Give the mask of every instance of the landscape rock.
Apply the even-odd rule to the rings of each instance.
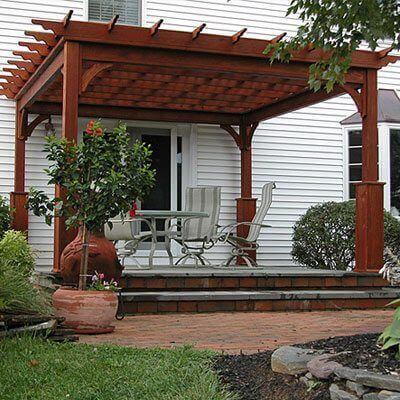
[[[346,386],[349,390],[350,390],[354,392],[359,396],[361,396],[370,391],[370,389],[358,383],[348,380],[347,379]]]
[[[383,390],[379,392],[378,397],[379,400],[400,400],[400,392],[396,392],[385,390]]]
[[[328,379],[334,372],[338,368],[343,366],[337,362],[329,360],[336,355],[332,354],[325,354],[315,357],[307,363],[307,367],[310,373],[315,377],[319,379]]]
[[[337,384],[332,384],[329,389],[330,395],[331,400],[357,400],[360,398],[359,397],[339,388]]]
[[[365,395],[361,398],[364,400],[379,400],[378,393],[373,392],[375,393],[371,393],[363,394]]]
[[[400,392],[400,381],[399,377],[392,376],[388,375],[377,374],[377,373],[363,371],[363,372],[357,372],[355,381],[366,386],[389,390],[394,391]]]
[[[297,375],[302,374],[308,371],[307,367],[307,363],[317,355],[322,353],[316,350],[306,349],[300,348],[292,346],[283,346],[274,351],[271,357],[271,368],[274,372],[292,375]]]
[[[366,371],[359,369],[355,369],[343,366],[341,367],[336,368],[334,372],[336,376],[342,379],[348,379],[346,380],[356,381],[356,378],[357,374],[361,373],[366,372]]]

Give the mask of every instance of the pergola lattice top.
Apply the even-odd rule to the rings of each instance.
[[[61,112],[63,79],[62,72],[64,44],[68,41],[79,42],[81,46],[81,78],[79,93],[80,115],[114,116],[120,118],[129,116],[138,119],[145,119],[226,124],[254,123],[340,94],[346,91],[358,89],[363,84],[365,69],[378,69],[398,59],[388,54],[390,49],[379,52],[357,51],[353,53],[351,67],[346,77],[347,86],[337,87],[329,94],[324,92],[314,93],[307,86],[309,64],[329,56],[321,50],[309,46],[294,53],[292,61],[288,64],[276,63],[269,65],[268,56],[262,55],[267,43],[282,40],[284,33],[269,41],[243,38],[245,29],[232,36],[209,35],[202,32],[206,24],[201,25],[192,32],[182,32],[159,29],[162,21],[150,28],[116,25],[116,19],[108,23],[70,21],[71,11],[62,22],[32,19],[32,22],[53,33],[26,31],[36,42],[18,42],[22,46],[28,47],[29,51],[14,51],[14,55],[20,56],[23,60],[8,60],[15,68],[3,68],[7,75],[0,75],[5,81],[0,83],[0,94],[20,101],[20,109],[26,109],[28,113],[55,114]]]

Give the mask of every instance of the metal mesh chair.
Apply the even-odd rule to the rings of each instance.
[[[204,252],[214,246],[218,240],[217,233],[217,229],[220,211],[221,199],[221,187],[190,187],[186,189],[185,201],[185,211],[198,212],[204,212],[208,214],[208,217],[196,217],[183,219],[180,235],[174,238],[182,247],[183,256],[174,265],[184,264],[190,259],[194,260],[197,266],[199,262],[204,265],[211,263],[203,256]]]
[[[247,251],[256,250],[259,246],[257,242],[262,227],[269,227],[269,225],[263,224],[263,222],[270,207],[272,202],[272,193],[274,188],[276,187],[274,182],[269,182],[264,185],[262,189],[262,196],[261,203],[254,216],[253,220],[250,222],[243,222],[231,224],[221,229],[219,237],[219,240],[224,243],[228,243],[233,247],[229,256],[225,262],[220,266],[229,267],[232,262],[235,258],[240,257],[245,261],[248,267],[258,267],[256,261],[254,261]],[[234,234],[238,226],[244,226],[242,225],[249,226],[249,230],[246,237],[240,237]]]
[[[114,242],[115,246],[120,241],[124,241],[123,248],[117,248],[117,255],[121,259],[121,263],[123,266],[126,258],[132,258],[139,269],[147,269],[147,266],[142,266],[134,256],[141,242],[152,237],[152,235],[150,231],[141,232],[140,227],[142,221],[122,220],[110,220],[112,226],[111,228],[107,222],[104,227],[106,238]],[[130,219],[129,214],[125,219]]]

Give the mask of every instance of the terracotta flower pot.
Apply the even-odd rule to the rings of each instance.
[[[71,288],[67,288],[61,287],[53,295],[53,305],[56,311],[56,315],[65,318],[65,324],[73,328],[77,334],[90,334],[111,333],[116,327],[111,325],[115,317],[118,306],[118,298],[116,293],[111,291],[100,291],[88,290],[84,291]]]
[[[104,273],[106,280],[115,279],[117,282],[121,276],[123,268],[118,259],[114,244],[107,239],[103,233],[91,233],[90,240],[88,266],[88,274],[92,276],[96,270],[99,273]],[[79,280],[79,275],[82,252],[82,230],[80,229],[75,239],[65,247],[62,253],[60,261],[60,273],[65,284],[77,284]]]

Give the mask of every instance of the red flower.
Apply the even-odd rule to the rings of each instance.
[[[96,122],[92,120],[87,124],[86,131],[85,129],[86,134],[93,136],[100,136],[103,134],[103,130],[99,122]]]
[[[133,218],[136,216],[136,212],[138,208],[137,205],[136,201],[135,201],[132,206],[132,208],[129,212],[130,217]]]

